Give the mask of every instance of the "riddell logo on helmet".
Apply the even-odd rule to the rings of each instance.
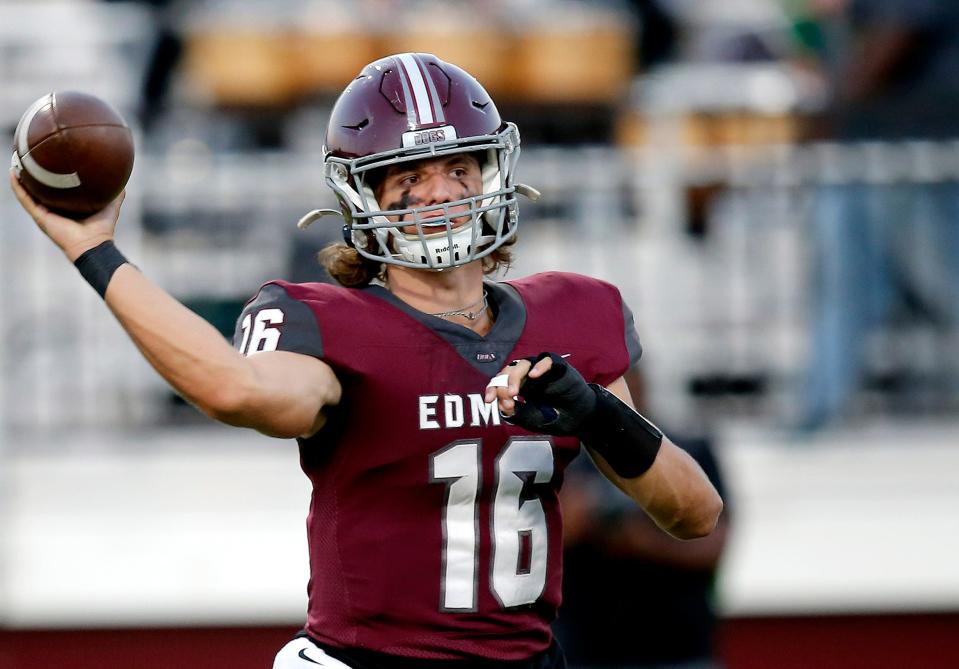
[[[451,246],[447,245],[440,248],[433,249],[433,253],[446,253],[450,251],[450,247]],[[454,243],[452,247],[453,251],[459,251],[462,246],[458,243]]]
[[[402,138],[404,148],[410,148],[418,146],[427,145],[450,140],[458,138],[455,127],[451,126],[442,126],[440,127],[417,131],[411,131],[403,133]]]

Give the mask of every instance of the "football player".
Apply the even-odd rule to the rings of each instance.
[[[54,215],[32,201],[12,177],[12,185],[23,206],[101,295],[143,354],[176,390],[211,417],[278,437],[297,439],[302,467],[314,486],[308,520],[311,575],[306,626],[275,658],[275,669],[434,667],[564,668],[566,662],[549,629],[560,602],[562,542],[558,492],[565,468],[585,444],[598,468],[669,532],[680,538],[698,538],[711,532],[723,505],[697,464],[632,407],[623,374],[642,354],[631,315],[614,286],[582,275],[554,272],[502,283],[487,277],[509,262],[518,222],[516,193],[536,197],[536,191],[513,180],[521,141],[515,125],[503,122],[490,96],[470,74],[431,55],[406,53],[369,64],[341,95],[331,113],[326,139],[325,178],[340,202],[345,240],[322,252],[324,266],[339,284],[268,282],[240,314],[233,348],[212,328],[132,267],[111,242],[122,198],[82,224]],[[304,217],[301,227],[331,212],[317,210]]]

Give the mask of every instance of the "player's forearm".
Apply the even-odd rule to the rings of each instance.
[[[324,423],[323,407],[340,402],[341,386],[328,365],[308,356],[279,351],[244,357],[231,346],[216,329],[177,301],[128,264],[119,268],[110,282],[105,296],[106,302],[147,360],[176,391],[210,417],[231,425],[254,429],[271,436],[286,438],[313,435]]]
[[[599,454],[591,450],[590,454],[599,469],[616,485],[639,504],[655,523],[674,537],[681,539],[694,539],[708,535],[715,527],[723,507],[722,499],[696,462],[684,451],[665,438],[651,468],[639,477],[627,478],[619,476]]]
[[[230,425],[252,428],[271,436],[286,438],[311,435],[324,424],[323,407],[339,402],[341,388],[333,372],[325,363],[307,356],[284,352],[271,352],[245,358],[231,346],[215,328],[173,298],[129,264],[117,269],[104,295],[108,305],[146,359],[176,391],[210,417]]]
[[[658,459],[644,477],[624,481],[627,490],[641,505],[658,525],[677,538],[692,539],[705,536],[713,532],[723,508],[723,501],[713,485],[693,458],[665,437]]]
[[[659,527],[679,539],[693,539],[708,535],[715,527],[723,506],[722,499],[700,466],[688,453],[671,442],[668,437],[662,435],[660,446],[650,468],[640,476],[626,477],[618,473],[604,460],[604,474],[639,504]],[[607,390],[632,407],[632,400],[624,377],[609,385]],[[591,453],[597,460],[597,453],[591,449]],[[640,449],[642,444],[636,443],[635,448]],[[637,432],[640,437],[644,437],[643,433]]]
[[[177,301],[130,265],[124,265],[117,270],[109,284],[105,297],[106,303],[147,360],[175,390],[208,414],[237,402],[233,395],[245,385],[244,379],[250,372],[244,358],[230,346],[220,333],[202,318]]]

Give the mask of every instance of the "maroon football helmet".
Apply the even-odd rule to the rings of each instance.
[[[337,196],[345,219],[344,236],[364,257],[383,262],[424,269],[444,269],[461,265],[487,255],[516,234],[517,214],[513,176],[521,139],[515,124],[503,122],[491,98],[478,81],[458,67],[429,54],[407,53],[382,58],[365,67],[340,96],[333,108],[326,135],[325,154],[325,178]],[[396,163],[464,152],[476,152],[482,169],[483,192],[464,199],[422,207],[384,211],[370,186],[370,173]],[[405,233],[385,216],[401,216],[404,227],[416,226],[414,234]],[[537,195],[533,189],[519,185],[519,192],[531,196]],[[450,208],[464,205],[470,210],[450,214]],[[303,219],[307,223],[321,213],[316,211]],[[470,224],[461,223],[468,215]]]

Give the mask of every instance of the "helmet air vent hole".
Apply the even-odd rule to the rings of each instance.
[[[442,264],[443,261],[442,260],[441,256],[438,255],[436,258],[437,258],[437,264]]]
[[[456,261],[460,260],[460,256],[459,252],[455,252],[454,257]]]
[[[370,121],[368,118],[366,118],[354,125],[344,125],[343,128],[353,130],[358,132],[362,130],[369,125]]]
[[[485,102],[480,102],[473,99],[472,105],[476,108],[484,112],[489,105],[489,101]]]
[[[427,259],[425,256],[421,256],[420,259],[421,263],[425,265],[427,264]]]

